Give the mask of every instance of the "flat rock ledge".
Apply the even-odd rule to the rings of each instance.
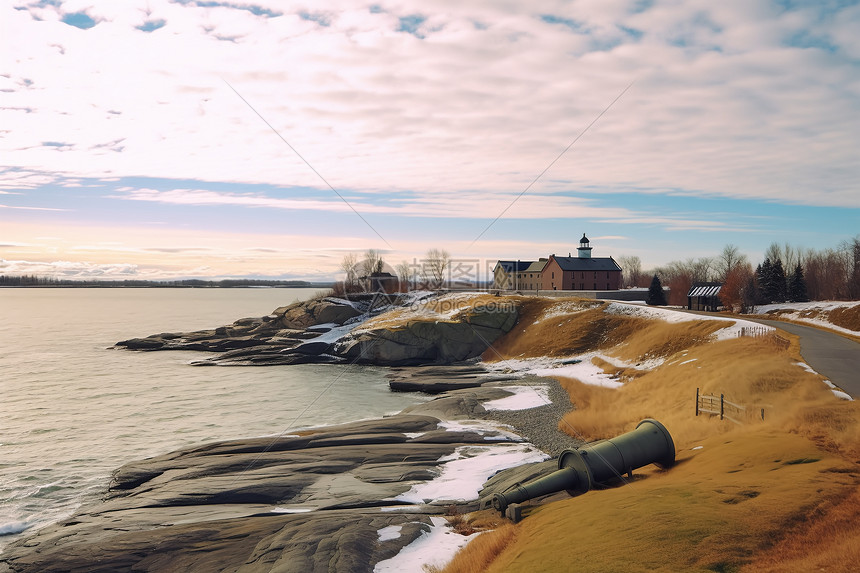
[[[218,442],[128,464],[116,470],[102,503],[81,509],[69,519],[47,527],[7,547],[0,557],[0,571],[17,573],[149,571],[314,572],[371,572],[376,563],[392,557],[430,528],[430,516],[446,514],[454,504],[460,513],[478,509],[479,502],[433,499],[420,504],[398,501],[396,497],[439,475],[439,458],[453,454],[457,448],[520,443],[510,432],[446,431],[440,421],[486,417],[487,413],[480,403],[511,395],[502,387],[454,391],[390,417],[314,429],[283,436]],[[505,470],[488,481],[481,495],[485,507],[490,494],[555,469],[554,460]],[[379,536],[380,529],[399,526],[399,536]],[[532,409],[522,416],[535,417]]]

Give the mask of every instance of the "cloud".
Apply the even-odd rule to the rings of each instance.
[[[15,206],[0,204],[0,209],[26,210],[35,211],[52,211],[56,212],[69,211],[69,209],[55,208],[40,207],[24,206]]]
[[[52,261],[48,262],[21,260],[8,260],[0,259],[0,273],[12,276],[31,275],[64,279],[113,279],[140,278],[140,272],[136,265],[126,264],[95,264],[86,262],[64,261]]]
[[[537,191],[574,190],[585,185],[628,189],[633,185],[662,190],[854,207],[860,205],[855,183],[858,178],[858,45],[851,23],[858,21],[857,7],[833,8],[811,5],[788,10],[766,2],[700,4],[692,2],[540,2],[528,4],[425,2],[417,9],[401,3],[379,2],[376,11],[359,2],[335,1],[322,12],[276,2],[140,2],[123,5],[101,4],[78,11],[99,24],[86,29],[63,23],[61,9],[46,4],[9,12],[10,43],[30,46],[28,57],[7,65],[14,91],[4,98],[10,108],[0,112],[15,167],[89,176],[145,174],[171,178],[192,178],[324,187],[321,181],[220,79],[227,79],[333,186],[365,193],[412,191],[427,196],[466,189],[518,192],[633,79],[636,85],[549,172]],[[88,152],[97,146],[123,141],[104,156]]]

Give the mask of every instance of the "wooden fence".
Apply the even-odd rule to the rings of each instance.
[[[700,389],[696,388],[696,416],[705,413],[713,415],[719,415],[721,420],[727,419],[737,424],[741,424],[750,417],[746,407],[726,400],[723,394],[717,395],[706,395],[700,394]],[[764,420],[765,413],[764,408],[760,408],[760,420]]]
[[[788,349],[790,345],[790,341],[779,335],[776,332],[773,328],[765,326],[745,326],[740,329],[738,336],[741,337],[768,338],[778,347],[783,350]]]

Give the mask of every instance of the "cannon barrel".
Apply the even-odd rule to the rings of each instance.
[[[574,496],[588,492],[593,486],[626,473],[632,475],[633,470],[652,463],[664,468],[672,466],[675,460],[675,448],[671,435],[661,423],[652,419],[645,419],[640,422],[634,430],[611,439],[603,440],[565,451],[558,458],[558,471],[524,484],[517,484],[506,491],[493,496],[493,506],[504,516],[509,505],[521,503],[533,498],[563,490]]]

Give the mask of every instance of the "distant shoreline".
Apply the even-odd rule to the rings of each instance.
[[[315,283],[296,281],[236,280],[214,281],[181,281],[171,282],[149,281],[138,281],[74,281],[43,283],[25,283],[17,284],[0,282],[0,288],[179,288],[183,289],[192,288],[281,288],[332,289],[335,283]]]

